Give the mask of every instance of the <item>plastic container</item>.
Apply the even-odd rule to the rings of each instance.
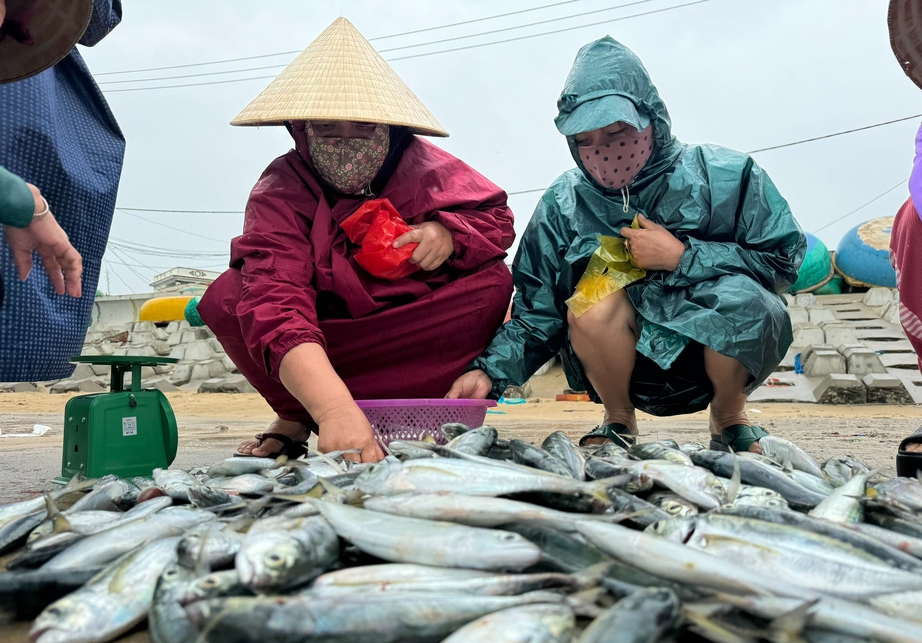
[[[483,425],[488,407],[494,407],[498,404],[494,400],[464,399],[394,399],[390,400],[358,400],[357,404],[365,414],[373,428],[377,439],[385,446],[394,440],[423,440],[428,434],[438,443],[443,445],[446,441],[440,430],[442,425],[448,423],[460,423],[475,428]]]

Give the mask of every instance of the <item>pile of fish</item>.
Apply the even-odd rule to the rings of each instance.
[[[152,478],[80,480],[45,496],[0,507],[0,549],[8,571],[0,572],[0,618],[32,620],[31,643],[87,643],[109,641],[145,624],[154,643],[310,643],[458,643],[489,642],[580,643],[688,641],[797,643],[922,642],[922,482],[907,478],[883,478],[849,455],[819,463],[792,443],[770,435],[761,440],[762,454],[719,452],[668,440],[621,448],[612,444],[577,447],[561,432],[550,434],[541,446],[500,438],[492,427],[442,426],[447,442],[390,442],[388,458],[375,465],[353,464],[343,453],[313,454],[298,460],[234,457],[199,470],[155,470]]]

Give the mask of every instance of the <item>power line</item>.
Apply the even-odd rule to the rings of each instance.
[[[674,10],[705,3],[712,0],[697,0],[687,3],[601,21],[533,34],[484,43],[392,58],[385,59],[390,62],[425,57],[519,41],[567,32],[660,13]],[[230,80],[149,87],[138,87],[112,90],[108,90],[103,93],[143,91],[224,84],[254,80],[273,78],[276,76],[261,76]]]
[[[906,184],[909,178],[902,180],[892,187],[874,198],[848,213],[838,218],[815,230],[814,229],[813,235],[845,219],[861,210],[872,203],[880,199],[899,187]]]
[[[896,123],[919,118],[922,117],[922,113],[911,116],[858,128],[838,132],[813,138],[805,139],[793,142],[775,146],[763,148],[747,152],[747,154],[751,154],[788,147],[814,141],[826,139],[842,135],[856,132]]]
[[[115,275],[123,284],[129,291],[129,292],[133,292],[133,288],[127,284],[127,282],[123,279],[122,279],[121,275],[112,268],[111,261],[103,259],[107,263],[109,267],[108,272]]]
[[[155,221],[149,219],[133,212],[124,212],[128,215],[144,221],[151,224],[167,229],[175,231],[191,236],[223,244],[227,244],[228,240],[224,239],[224,240],[201,235],[183,230],[183,229],[171,226]]]
[[[553,7],[572,4],[583,0],[566,0],[564,1],[516,11],[453,23],[398,33],[389,35],[370,38],[369,41],[374,41],[438,30],[505,17],[532,12]],[[137,73],[203,66],[250,60],[301,53],[302,49],[289,51],[214,61],[176,65],[153,68],[105,72],[94,74],[98,76]]]
[[[645,4],[656,0],[634,0],[636,1],[623,4],[571,15],[529,23],[501,28],[483,32],[441,39],[434,41],[413,44],[379,50],[380,55],[387,52],[424,47],[460,40],[464,40],[488,35],[532,27],[539,25],[577,18],[615,10],[640,4]],[[99,82],[99,85],[151,82],[213,76],[281,68],[286,67],[288,63],[240,69],[161,77]]]

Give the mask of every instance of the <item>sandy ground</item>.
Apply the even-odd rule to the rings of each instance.
[[[835,454],[850,453],[891,475],[898,441],[922,425],[922,408],[915,406],[826,406],[811,404],[752,404],[749,409],[752,418],[774,434],[793,440],[821,461]],[[51,488],[50,480],[59,473],[64,406],[70,395],[4,394],[0,398],[0,504],[21,500]],[[238,442],[265,428],[274,415],[259,395],[203,395],[177,393],[168,395],[180,425],[180,446],[174,467],[205,465],[229,456]],[[591,403],[567,403],[553,401],[553,396],[567,385],[558,370],[534,383],[535,397],[520,405],[500,405],[487,416],[486,423],[498,428],[502,437],[516,437],[539,443],[549,432],[562,429],[575,440],[601,420],[601,407]],[[638,423],[642,437],[651,440],[671,437],[681,442],[707,442],[707,415],[702,413],[674,418],[657,418],[640,414]],[[0,642],[18,643],[27,641],[28,623],[0,626]],[[5,437],[11,434],[31,432],[34,424],[48,425],[53,429],[42,437]],[[148,641],[147,632],[138,631],[120,640],[140,643]]]

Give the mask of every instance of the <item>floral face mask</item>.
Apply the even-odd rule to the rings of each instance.
[[[327,183],[343,194],[360,194],[368,187],[383,165],[389,149],[389,127],[385,125],[377,125],[372,136],[368,138],[319,137],[309,121],[305,126],[311,158],[318,172]]]
[[[652,125],[639,132],[631,126],[625,125],[624,129],[609,143],[599,146],[576,147],[580,161],[585,171],[589,174],[600,184],[610,189],[620,189],[629,185],[640,172],[650,157],[653,147],[653,130]]]

